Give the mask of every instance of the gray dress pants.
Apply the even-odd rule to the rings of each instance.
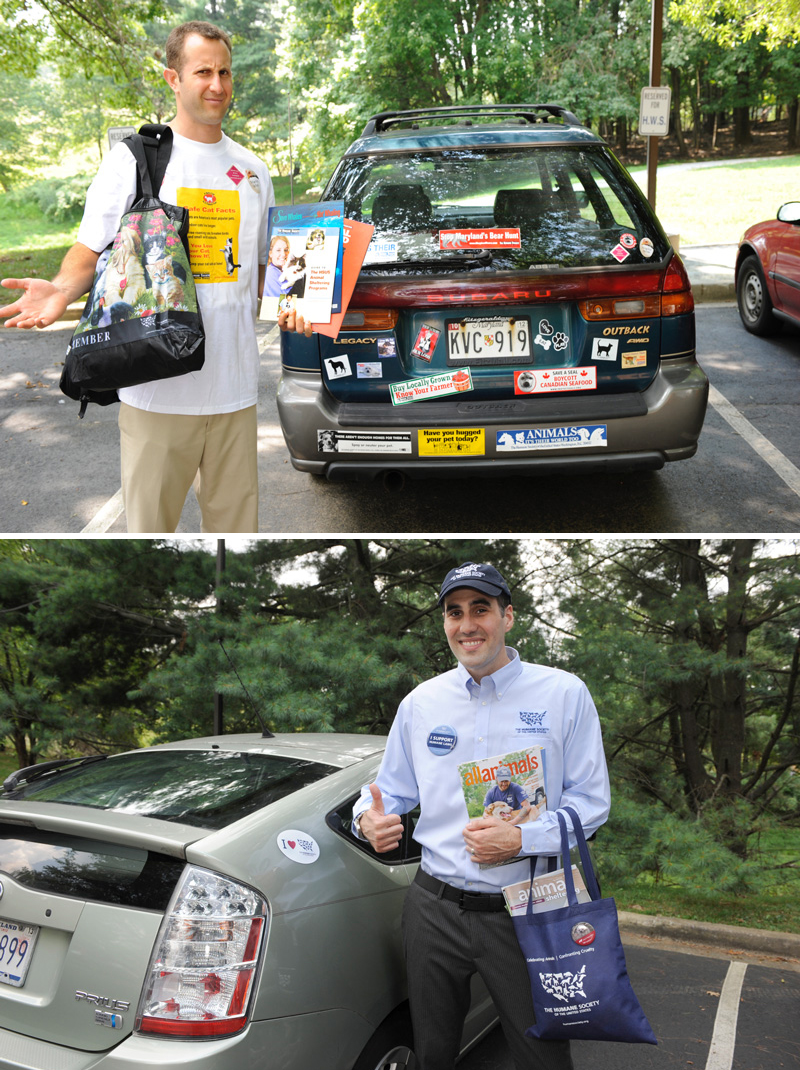
[[[470,981],[475,972],[481,976],[495,1004],[517,1070],[574,1070],[568,1041],[541,1041],[524,1036],[525,1030],[535,1022],[527,967],[508,913],[464,910],[413,882],[406,898],[403,917],[403,933],[408,972],[409,994],[418,1070],[452,1070],[460,1047],[461,1034],[470,999]]]

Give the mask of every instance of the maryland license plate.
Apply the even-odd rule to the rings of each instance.
[[[22,988],[28,971],[39,930],[37,926],[28,925],[0,918],[0,983]]]
[[[532,361],[530,318],[526,316],[516,317],[492,317],[446,321],[447,363],[451,366],[490,364],[518,364]]]

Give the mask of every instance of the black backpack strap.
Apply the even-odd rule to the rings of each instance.
[[[173,132],[169,126],[164,124],[146,124],[139,128],[139,134],[143,140],[146,152],[151,152],[152,156],[148,155],[148,162],[153,161],[150,165],[150,172],[156,197],[158,195],[171,156],[173,143]]]
[[[134,156],[137,166],[137,187],[134,203],[144,197],[158,197],[161,186],[171,154],[173,141],[172,131],[169,126],[158,124],[143,124],[138,133],[125,138],[124,142]]]

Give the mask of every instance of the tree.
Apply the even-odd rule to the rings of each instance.
[[[692,819],[741,858],[747,856],[749,835],[768,811],[796,821],[796,801],[792,770],[800,758],[800,705],[797,686],[800,663],[800,577],[797,547],[750,540],[676,540],[609,541],[600,547],[580,541],[569,546],[570,591],[559,607],[573,618],[574,635],[564,641],[564,660],[587,679],[606,714],[605,742],[615,781],[632,800],[657,805],[664,813]]]
[[[155,669],[137,698],[157,710],[160,738],[209,732],[212,686],[225,695],[226,732],[257,729],[257,709],[273,731],[388,732],[400,700],[417,682],[453,665],[436,602],[439,586],[448,569],[469,559],[492,560],[510,577],[524,577],[525,570],[515,541],[321,539],[317,540],[261,540],[248,553],[230,555],[218,612],[193,621],[183,652]],[[537,637],[524,623],[530,600],[523,584],[515,600],[522,621],[514,637],[526,653],[537,648]]]
[[[714,40],[727,47],[763,33],[766,47],[771,50],[780,45],[800,41],[800,0],[773,0],[768,4],[753,4],[746,0],[673,0],[669,9],[670,16],[695,27],[705,38]]]
[[[148,671],[184,643],[186,619],[209,594],[213,580],[212,558],[147,540],[33,540],[5,540],[0,543],[0,736],[12,742],[20,766],[32,765],[38,758],[71,751],[92,752],[137,745],[137,732],[148,723],[148,713],[128,697]]]
[[[32,74],[43,59],[58,55],[68,58],[73,70],[76,66],[87,73],[119,71],[127,78],[135,77],[147,57],[143,24],[164,13],[163,0],[28,0],[0,0],[0,59],[4,70]]]

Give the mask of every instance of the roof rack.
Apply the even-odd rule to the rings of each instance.
[[[571,111],[559,105],[549,104],[528,104],[524,105],[464,105],[435,107],[403,111],[385,111],[369,118],[361,137],[385,131],[392,125],[403,123],[411,123],[414,129],[418,121],[423,121],[441,118],[463,117],[467,119],[493,116],[504,118],[517,118],[526,123],[548,122],[552,118],[560,119],[571,125],[583,125]]]

